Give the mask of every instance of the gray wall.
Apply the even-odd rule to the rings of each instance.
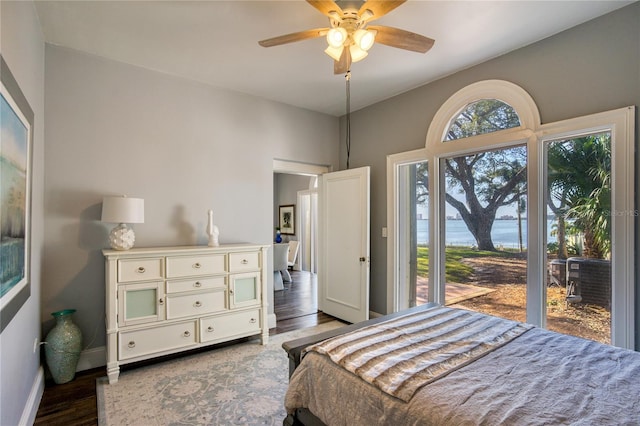
[[[335,142],[340,128],[337,118],[209,86],[51,45],[46,45],[46,122],[47,136],[45,216],[45,253],[42,316],[44,332],[52,326],[48,313],[64,308],[77,308],[75,318],[85,337],[85,346],[95,349],[105,345],[104,314],[104,268],[101,250],[107,246],[106,236],[112,225],[99,222],[103,195],[121,193],[145,199],[145,223],[133,225],[136,235],[136,245],[140,247],[207,244],[205,232],[208,209],[213,209],[214,222],[220,229],[220,243],[249,242],[270,244],[273,240],[273,158],[337,166],[338,148]],[[271,313],[273,293],[269,290]]]
[[[44,143],[44,43],[34,5],[30,2],[11,2],[1,1],[0,6],[0,51],[27,100],[34,113],[34,137],[32,170],[31,259],[31,294],[29,298],[0,335],[0,425],[17,425],[21,420],[27,422],[35,416],[44,383],[43,374],[39,371],[40,361],[40,349],[33,350],[35,339],[40,339],[40,298],[42,275],[42,254],[44,237],[43,226]]]
[[[381,237],[381,228],[386,225],[386,155],[423,148],[429,125],[439,107],[458,90],[474,82],[489,79],[504,79],[519,85],[533,97],[540,111],[543,123],[634,105],[640,105],[640,3],[635,3],[612,13],[536,43],[359,111],[352,114],[351,129],[352,140],[350,162],[351,167],[372,166],[371,185],[371,242],[371,310],[386,313],[386,239]],[[346,152],[342,142],[340,164],[343,169],[346,163]],[[357,75],[352,80],[352,97],[357,98]],[[341,122],[341,130],[344,135],[344,117]]]

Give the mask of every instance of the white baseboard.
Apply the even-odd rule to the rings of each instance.
[[[271,314],[268,314],[267,321],[268,319],[268,329],[275,328],[277,324],[277,319],[275,313]]]
[[[75,371],[82,371],[105,366],[106,364],[106,346],[89,349],[81,352],[79,360]]]
[[[369,317],[372,318],[377,318],[382,316],[385,314],[381,314],[377,312],[371,311],[369,311]]]
[[[40,366],[31,389],[29,396],[22,413],[19,425],[24,426],[33,425],[35,421],[44,390],[44,368]]]

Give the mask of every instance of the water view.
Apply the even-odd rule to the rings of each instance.
[[[491,234],[493,240],[494,246],[508,248],[519,248],[518,231],[518,220],[495,220],[493,226]],[[452,246],[476,246],[476,241],[463,220],[447,220],[445,225],[446,233],[446,245]],[[417,220],[417,240],[418,244],[428,244],[428,220]],[[547,222],[547,242],[556,242],[556,236],[550,236],[552,221]],[[523,247],[527,246],[527,237],[526,220],[522,220]]]

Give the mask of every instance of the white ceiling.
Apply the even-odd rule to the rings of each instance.
[[[327,42],[320,38],[267,48],[257,45],[259,40],[308,29],[328,26],[328,19],[304,1],[37,1],[36,5],[46,42],[185,78],[337,116],[345,114],[345,96],[344,75],[333,75],[333,61],[323,52]],[[435,39],[435,46],[426,55],[375,44],[366,59],[351,66],[351,107],[354,111],[539,40],[633,2],[631,1],[425,1],[410,0],[374,23],[401,28]]]

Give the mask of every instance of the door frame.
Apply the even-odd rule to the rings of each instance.
[[[273,158],[272,175],[277,173],[319,177],[320,175],[331,172],[334,168],[330,165],[306,163],[297,161]],[[273,290],[269,296],[270,305],[268,318],[269,328],[275,327],[277,320],[274,310],[273,295]],[[269,282],[268,288],[273,289],[273,256],[270,255],[266,257],[267,261],[267,278]],[[273,215],[274,209],[272,209],[272,218],[271,222],[273,225],[275,219]],[[274,196],[272,184],[272,195],[272,200]],[[273,227],[270,232],[272,235]]]
[[[318,234],[317,230],[318,224],[318,188],[313,189],[303,190],[297,192],[297,201],[296,218],[300,242],[296,262],[293,269],[303,270],[308,256],[308,270],[312,273],[317,273],[318,253]],[[306,216],[307,210],[317,213],[310,215],[308,222]],[[308,197],[308,207],[303,205],[305,197]]]
[[[398,220],[400,213],[399,206],[400,202],[397,187],[399,179],[399,168],[403,166],[427,161],[427,153],[425,148],[416,150],[388,155],[387,160],[387,273],[387,312],[392,313],[409,307],[408,304],[403,303],[401,298],[408,290],[405,285],[401,288],[400,266],[399,263],[400,254],[399,250],[400,246],[399,221]]]

